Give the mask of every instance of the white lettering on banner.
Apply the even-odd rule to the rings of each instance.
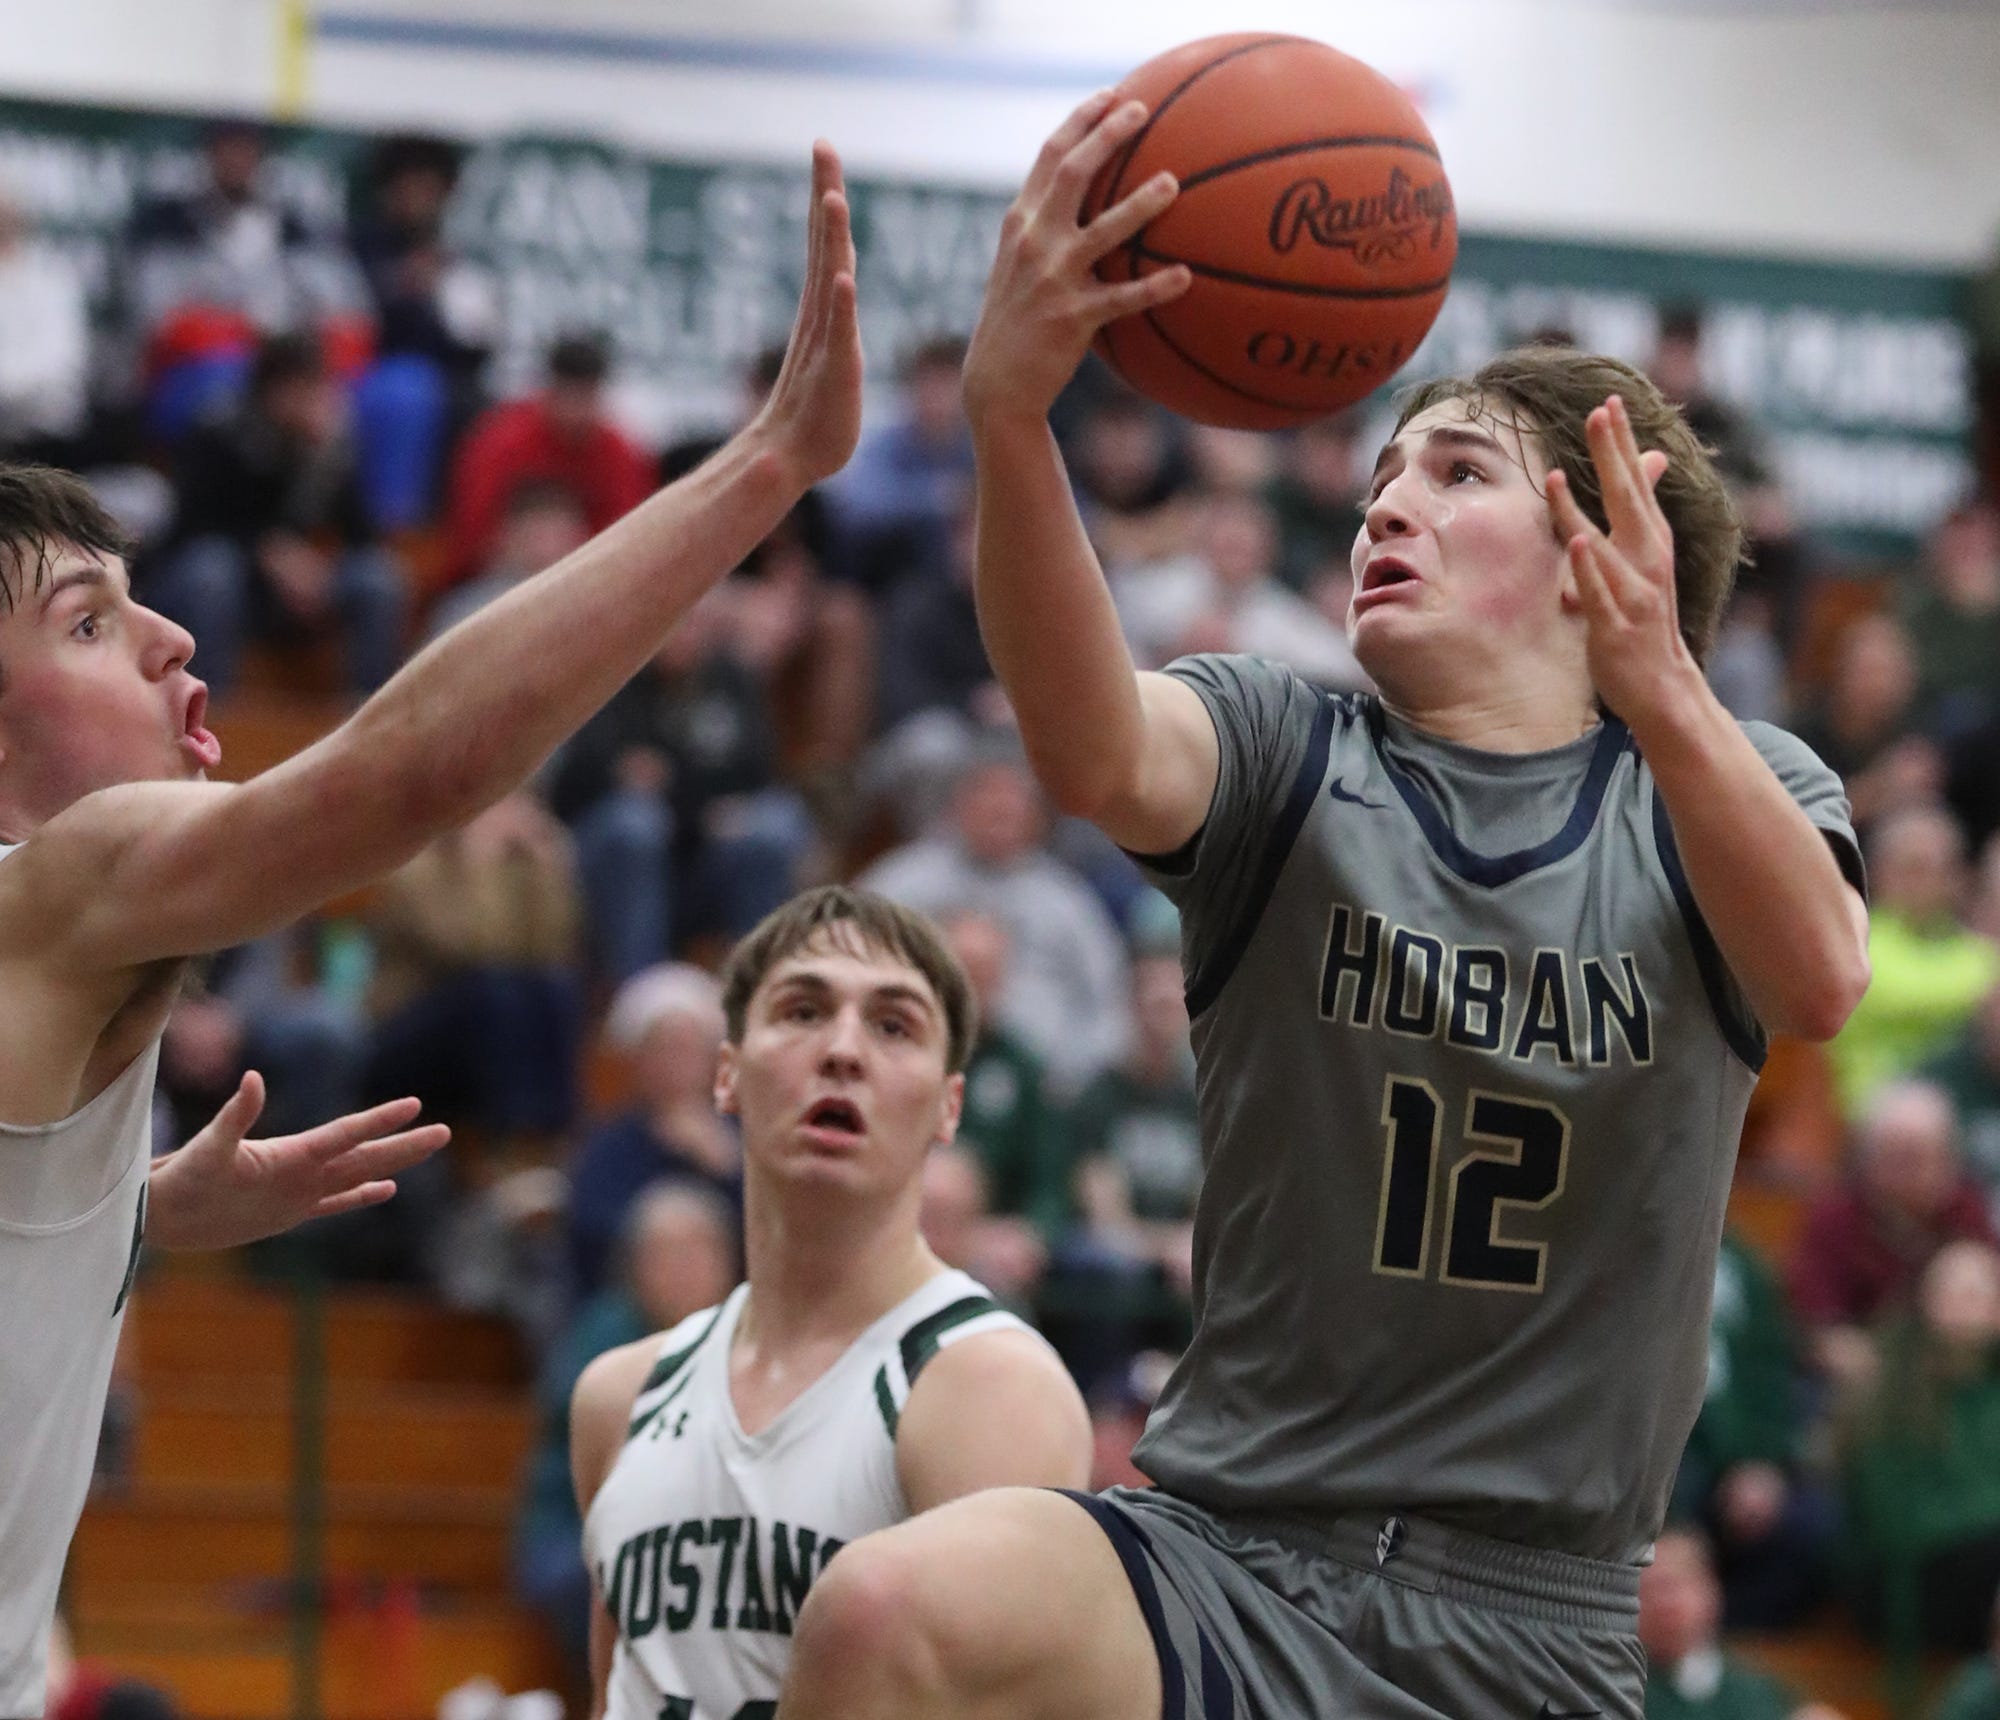
[[[1919,536],[1928,531],[1941,515],[1972,487],[1972,466],[1961,448],[1895,437],[1849,437],[1795,433],[1774,437],[1774,449],[1784,484],[1800,515],[1824,529],[1857,529]]]
[[[1891,426],[1943,435],[1961,434],[1970,426],[1969,341],[1963,329],[1949,319],[1840,313],[1810,308],[1770,308],[1738,302],[1715,305],[1704,320],[1704,360],[1717,391],[1777,420],[1809,418],[1860,426]]]

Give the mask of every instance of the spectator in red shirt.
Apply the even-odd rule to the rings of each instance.
[[[448,512],[452,552],[450,584],[471,576],[491,558],[509,498],[526,479],[553,481],[573,491],[584,504],[590,534],[598,533],[643,500],[654,487],[651,459],[605,414],[603,396],[610,355],[601,338],[572,335],[557,341],[549,353],[547,383],[540,393],[493,407],[472,424],[453,461]]]
[[[1824,1197],[1809,1214],[1792,1264],[1790,1286],[1795,1307],[1811,1338],[1813,1358],[1833,1383],[1852,1389],[1867,1385],[1875,1371],[1876,1351],[1868,1328],[1883,1316],[1905,1310],[1930,1259],[1951,1240],[1996,1242],[1984,1196],[1960,1160],[1958,1120],[1945,1090],[1925,1080],[1889,1083],[1874,1096],[1860,1125],[1854,1166],[1842,1186]]]

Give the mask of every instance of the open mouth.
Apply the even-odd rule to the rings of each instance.
[[[858,1140],[865,1132],[865,1122],[859,1107],[851,1100],[829,1096],[818,1101],[807,1112],[805,1120],[808,1127],[831,1136]]]
[[[184,713],[182,740],[204,768],[213,769],[221,762],[221,745],[216,736],[204,726],[208,697],[207,688],[197,681]]]
[[[1360,588],[1361,592],[1368,593],[1416,581],[1419,577],[1408,564],[1394,557],[1381,557],[1370,561],[1364,568]]]

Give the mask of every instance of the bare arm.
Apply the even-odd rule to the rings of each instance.
[[[1030,1335],[1015,1331],[986,1333],[944,1348],[926,1367],[911,1392],[896,1435],[897,1469],[913,1513],[967,1494],[1001,1486],[1085,1488],[1091,1468],[1092,1440],[1089,1418],[1077,1388],[1053,1352]]]
[[[1089,818],[1130,850],[1158,853],[1178,848],[1201,827],[1212,795],[1219,757],[1212,725],[1197,695],[1167,677],[1136,673],[1047,421],[1047,412],[1101,326],[1119,316],[1165,302],[1186,289],[1187,273],[1175,267],[1116,287],[1097,282],[1091,265],[1162,211],[1176,194],[1172,178],[1160,175],[1082,228],[1078,215],[1091,178],[1144,119],[1136,102],[1107,114],[1109,99],[1099,96],[1081,106],[1048,141],[1003,224],[1000,247],[967,360],[965,390],[976,455],[977,541],[975,592],[985,646],[1018,717],[1026,749],[1039,778],[1063,810]]]
[[[1638,449],[1622,404],[1615,397],[1587,421],[1593,460],[1601,477],[1611,534],[1602,533],[1579,511],[1559,471],[1548,475],[1550,504],[1589,627],[1589,661],[1596,690],[1630,726],[1668,812],[1690,887],[1731,971],[1765,1027],[1819,1041],[1834,1036],[1865,992],[1868,976],[1866,905],[1843,877],[1827,842],[1713,694],[1677,629],[1671,532],[1652,492],[1667,456]]]
[[[808,277],[784,370],[760,416],[700,469],[653,498],[567,559],[461,624],[418,656],[343,727],[296,758],[243,786],[131,785],[89,796],[47,826],[19,860],[33,859],[27,898],[65,932],[63,954],[86,969],[111,969],[233,944],[287,922],[336,894],[377,877],[518,784],[645,662],[681,616],[769,533],[808,486],[843,465],[858,432],[861,370],[849,228],[837,157],[825,145],[816,150]]]
[[[580,1518],[586,1516],[622,1445],[636,1395],[658,1354],[658,1338],[649,1338],[609,1351],[593,1360],[579,1378],[570,1402],[570,1448],[572,1479]],[[615,1645],[614,1627],[593,1571],[592,1575],[589,1650],[591,1689],[590,1720],[601,1720],[606,1710],[608,1686]]]
[[[1859,894],[1844,878],[1826,840],[1703,681],[1690,686],[1684,703],[1636,736],[1667,808],[1688,882],[1726,962],[1764,1026],[1818,1042],[1834,1037],[1858,1003],[1868,981],[1867,910]]]

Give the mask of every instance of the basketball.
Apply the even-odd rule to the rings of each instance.
[[[1101,278],[1117,283],[1181,262],[1194,273],[1191,288],[1179,300],[1105,326],[1097,348],[1120,375],[1151,399],[1199,423],[1266,430],[1298,425],[1361,399],[1392,376],[1413,354],[1443,304],[1456,252],[1456,224],[1450,189],[1432,136],[1410,100],[1380,72],[1324,44],[1292,36],[1241,32],[1202,39],[1155,57],[1124,80],[1118,95],[1146,103],[1148,121],[1098,176],[1084,203],[1086,222],[1164,169],[1176,175],[1180,194],[1166,211],[1097,265]]]

